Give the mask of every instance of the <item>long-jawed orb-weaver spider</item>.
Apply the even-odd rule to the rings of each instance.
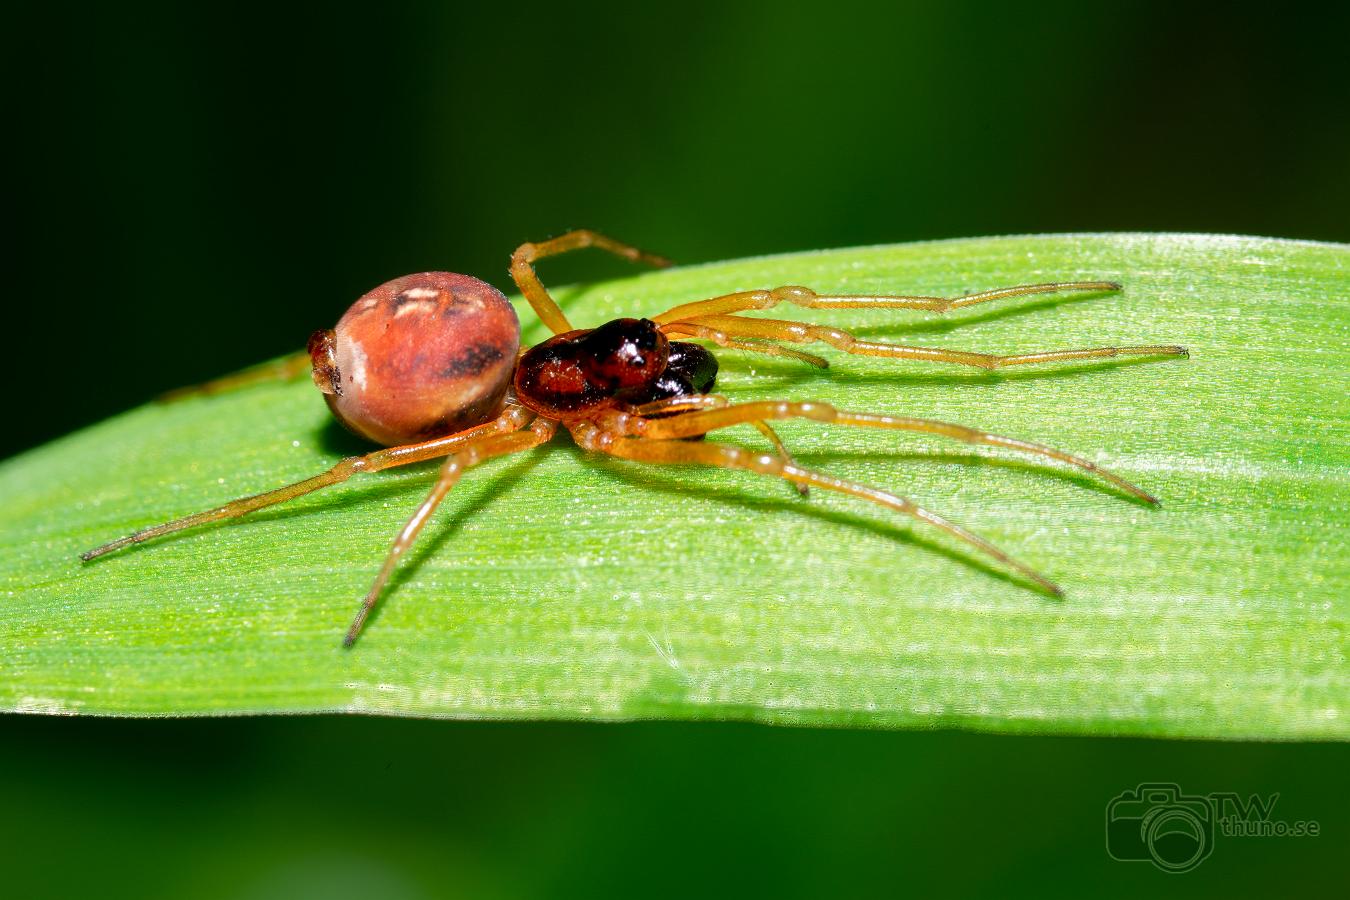
[[[532,449],[552,439],[561,425],[586,450],[653,464],[694,463],[784,478],[804,494],[810,487],[845,493],[928,523],[1015,570],[1055,597],[1063,593],[1052,581],[983,538],[897,494],[801,467],[767,422],[796,418],[840,425],[921,432],[971,443],[1011,449],[1075,466],[1154,506],[1159,502],[1137,486],[1081,457],[1045,446],[946,422],[885,414],[846,412],[821,402],[765,401],[734,403],[712,392],[719,365],[707,348],[672,336],[700,338],[722,347],[792,358],[825,368],[826,360],[783,344],[824,343],[851,354],[998,369],[1027,364],[1133,355],[1188,356],[1185,347],[1160,345],[1061,350],[1005,356],[862,340],[841,329],[795,321],[744,317],[739,314],[789,304],[812,309],[887,308],[942,312],[999,299],[1052,292],[1121,290],[1118,282],[1098,281],[1017,285],[957,297],[832,295],[793,285],[732,293],[676,306],[649,319],[616,319],[593,329],[575,329],[538,278],[532,265],[539,259],[586,247],[599,248],[633,261],[666,268],[670,262],[591,231],[577,230],[543,242],[522,244],[512,256],[511,276],[553,337],[521,352],[519,323],[512,305],[497,289],[472,277],[439,271],[410,275],[383,284],[356,300],[333,329],[314,333],[307,350],[262,375],[282,378],[312,366],[312,376],[336,418],[350,430],[387,448],[341,461],[312,478],[142,530],[82,554],[85,562],[126,546],[212,521],[236,517],[369,473],[444,457],[435,484],[395,539],[343,642],[352,646],[401,557],[466,469],[493,458]],[[756,427],[772,444],[774,453],[756,453],[733,445],[700,441],[708,433],[742,423]],[[256,372],[227,377],[192,390],[216,391],[259,379]]]

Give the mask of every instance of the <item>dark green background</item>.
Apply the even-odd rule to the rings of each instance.
[[[9,22],[11,192],[17,229],[7,347],[11,411],[0,454],[20,451],[176,387],[297,348],[371,285],[409,271],[448,267],[506,285],[505,262],[514,244],[585,225],[689,262],[820,247],[1010,232],[1125,229],[1219,231],[1350,241],[1350,73],[1344,52],[1350,14],[1288,3],[1249,14],[1229,7],[1164,4],[855,4],[701,4],[595,7],[572,4],[409,5],[351,13],[323,5],[34,7]],[[1347,758],[1344,748],[772,729],[737,725],[522,725],[334,719],[87,723],[10,716],[0,721],[0,863],[16,896],[121,893],[142,897],[698,894],[711,887],[777,895],[897,895],[919,888],[967,893],[1126,894],[1309,892],[1345,879]],[[1179,780],[1188,791],[1282,792],[1276,816],[1321,820],[1318,839],[1223,841],[1201,869],[1181,877],[1107,859],[1102,840],[1105,802],[1140,780]],[[561,281],[621,271],[607,260],[551,262],[547,277]]]

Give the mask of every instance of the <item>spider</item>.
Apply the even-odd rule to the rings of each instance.
[[[724,348],[791,358],[824,368],[827,360],[784,344],[824,343],[850,354],[998,369],[1018,365],[1130,355],[1189,356],[1185,348],[1173,345],[1110,347],[1002,355],[864,341],[841,329],[795,321],[741,316],[742,312],[792,305],[812,309],[887,308],[941,312],[1010,297],[1065,291],[1118,291],[1122,285],[1107,281],[1059,282],[1005,287],[957,297],[833,295],[794,285],[737,292],[682,304],[646,319],[616,319],[592,329],[575,329],[534,272],[537,260],[589,246],[659,268],[670,262],[589,230],[576,230],[543,242],[522,244],[513,254],[509,273],[552,337],[521,351],[518,316],[504,294],[474,277],[444,272],[419,273],[389,281],[357,299],[333,329],[314,332],[306,350],[267,371],[230,376],[190,390],[212,392],[262,378],[296,375],[308,367],[333,414],[346,428],[386,448],[347,458],[311,478],[135,532],[80,555],[87,562],[121,548],[209,522],[238,517],[345,481],[352,476],[444,457],[433,487],[395,538],[342,643],[353,645],[403,554],[466,470],[490,459],[539,447],[564,427],[584,450],[651,464],[692,463],[756,473],[786,480],[804,494],[812,487],[844,493],[929,524],[1018,572],[1050,595],[1063,596],[1058,585],[973,532],[894,493],[805,468],[797,463],[768,422],[793,418],[847,426],[920,432],[971,443],[1011,449],[1078,467],[1152,506],[1159,502],[1144,490],[1085,459],[1042,445],[947,422],[885,414],[843,411],[822,402],[766,401],[735,403],[713,392],[719,363],[706,347],[673,337],[698,338]],[[743,423],[757,428],[774,447],[770,454],[703,440],[709,433]]]

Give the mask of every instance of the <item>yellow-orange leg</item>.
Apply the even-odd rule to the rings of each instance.
[[[821,342],[853,355],[892,358],[956,364],[991,370],[1026,364],[1124,356],[1189,356],[1186,348],[1174,345],[1117,346],[1004,355],[913,346],[861,340],[842,329],[793,321],[756,318],[743,318],[733,315],[710,315],[690,322],[678,321],[665,324],[661,329],[668,334],[691,334],[697,327],[710,328],[730,338],[788,341],[798,343]]]
[[[286,502],[317,490],[344,482],[354,474],[374,472],[436,458],[452,453],[475,439],[517,431],[529,423],[532,415],[520,407],[512,406],[494,421],[454,434],[424,442],[380,450],[362,456],[345,458],[326,471],[313,477],[274,490],[235,500],[219,507],[144,529],[81,554],[81,559],[87,562],[123,547],[214,521],[238,517],[263,508]]]
[[[513,279],[540,319],[556,334],[574,330],[565,315],[540,281],[532,265],[537,260],[575,250],[591,247],[601,249],[631,261],[661,268],[671,266],[670,261],[592,231],[583,229],[571,231],[559,237],[536,243],[524,243],[517,248],[512,257],[510,272]]]
[[[496,457],[531,449],[551,439],[556,431],[556,422],[536,418],[528,431],[484,436],[461,445],[442,465],[437,480],[428,494],[396,537],[343,642],[348,648],[353,644],[403,554],[412,544],[441,501],[458,482],[466,469]]]
[[[789,285],[767,290],[744,291],[680,305],[651,318],[658,323],[681,321],[712,315],[730,314],[748,310],[767,309],[786,302],[805,308],[822,309],[866,308],[910,309],[943,312],[994,300],[1020,296],[1072,291],[1120,291],[1121,284],[1109,281],[1085,281],[1032,284],[999,288],[953,298],[899,295],[821,295],[809,288],[797,285]]]
[[[784,462],[778,457],[767,454],[755,454],[738,447],[708,442],[700,443],[672,440],[653,440],[620,436],[588,421],[568,426],[578,444],[587,449],[626,459],[659,464],[693,463],[723,468],[744,470],[847,494],[888,508],[938,528],[1026,576],[1054,596],[1062,596],[1062,589],[1034,569],[1012,557],[982,537],[898,495],[855,482],[830,476]]]
[[[622,420],[628,415],[643,417],[664,413],[682,412],[694,410],[720,408],[729,406],[730,402],[725,396],[714,394],[703,394],[655,401],[629,408],[627,414],[620,414]],[[796,465],[795,459],[785,445],[776,431],[764,420],[750,420],[749,423],[768,439],[782,459],[790,465]],[[792,483],[791,486],[803,497],[809,496],[809,486],[802,483]],[[623,430],[621,423],[617,429]]]
[[[1152,505],[1160,505],[1158,500],[1132,483],[1086,459],[1040,444],[994,434],[965,426],[928,419],[840,411],[828,404],[816,402],[760,401],[693,411],[666,418],[645,418],[641,416],[611,417],[599,420],[600,424],[625,435],[662,440],[674,439],[697,435],[747,422],[796,418],[841,425],[927,433],[970,443],[1011,449],[1059,461],[1093,474],[1126,492]]]
[[[680,334],[709,340],[723,347],[767,355],[795,359],[819,368],[828,368],[829,364],[824,358],[787,347],[761,340],[741,340],[709,326],[682,321],[662,328],[663,331],[677,330]]]
[[[211,395],[254,384],[282,380],[291,380],[310,371],[312,363],[308,351],[301,351],[294,354],[196,385],[182,387],[166,392],[156,399],[160,402],[174,402],[195,395]]]

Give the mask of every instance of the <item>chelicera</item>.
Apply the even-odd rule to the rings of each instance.
[[[897,494],[804,468],[788,452],[768,422],[795,418],[848,426],[922,432],[971,443],[1010,449],[1074,466],[1153,506],[1159,502],[1140,488],[1083,458],[1042,445],[945,422],[886,414],[841,411],[826,403],[783,401],[732,402],[714,392],[718,362],[707,348],[675,337],[701,339],[721,347],[793,358],[824,368],[826,360],[788,345],[822,342],[850,354],[999,369],[1012,366],[1128,355],[1187,356],[1183,346],[1157,345],[1060,350],[1005,356],[862,340],[838,328],[741,314],[788,304],[811,309],[888,308],[941,312],[1010,297],[1062,291],[1117,291],[1122,286],[1108,280],[1017,285],[958,297],[832,295],[797,286],[737,292],[687,303],[643,319],[616,319],[592,329],[575,329],[535,274],[537,259],[593,246],[636,262],[665,267],[668,261],[584,229],[518,248],[512,257],[511,276],[553,337],[520,352],[520,326],[513,307],[497,289],[470,276],[435,271],[406,276],[377,287],[356,301],[333,329],[314,333],[307,352],[274,369],[279,376],[308,368],[336,418],[352,431],[386,448],[346,459],[312,478],[136,532],[81,555],[86,562],[120,548],[215,520],[237,517],[369,473],[438,458],[444,459],[432,489],[398,533],[343,642],[353,644],[401,557],[466,469],[493,458],[528,450],[552,440],[561,426],[585,450],[654,465],[691,463],[753,472],[789,481],[803,493],[811,487],[848,494],[925,522],[1021,574],[1050,595],[1062,594],[1054,582],[977,535]],[[774,452],[757,452],[702,437],[742,423],[756,427],[771,442]],[[207,392],[234,387],[258,376],[246,373],[203,386]]]

